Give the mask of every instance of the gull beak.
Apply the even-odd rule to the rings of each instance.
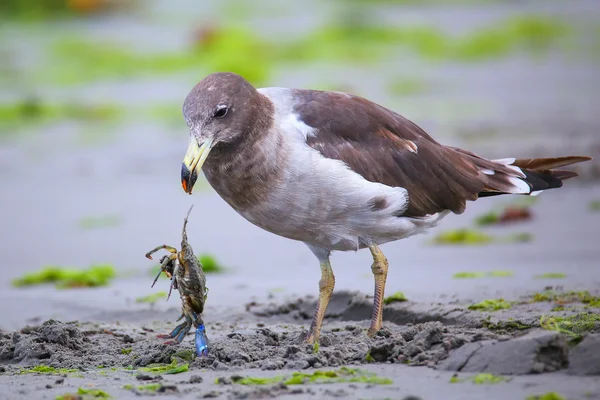
[[[182,164],[181,177],[183,190],[187,193],[192,194],[192,190],[202,167],[213,145],[213,139],[211,138],[200,145],[195,137],[192,137]]]

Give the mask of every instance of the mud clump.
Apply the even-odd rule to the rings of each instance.
[[[101,330],[88,325],[83,327],[76,323],[66,323],[54,320],[47,320],[42,325],[33,327],[26,327],[17,332],[0,334],[0,362],[6,365],[15,364],[24,367],[45,365],[56,368],[78,369],[83,371],[100,366],[109,366],[124,367],[132,365],[144,366],[153,363],[170,362],[171,357],[178,348],[168,347],[161,343],[148,340],[134,340],[131,336],[117,333],[109,330]],[[122,350],[127,348],[132,348],[130,352]]]
[[[566,340],[560,333],[539,330],[530,332],[522,336],[506,341],[484,341],[467,345],[451,355],[438,366],[440,369],[464,372],[480,372],[502,375],[522,375],[535,373],[552,372],[566,368],[569,363],[569,348]]]
[[[356,326],[349,325],[333,332],[325,332],[321,335],[318,352],[314,350],[313,346],[302,343],[306,332],[299,330],[292,331],[278,327],[253,330],[239,330],[213,340],[211,352],[208,357],[195,359],[193,363],[197,367],[221,370],[232,368],[258,368],[266,370],[287,369],[300,370],[310,368],[333,367],[351,364],[363,364],[375,362],[385,362],[432,366],[449,355],[450,351],[476,339],[489,339],[498,337],[492,333],[483,334],[457,327],[448,327],[439,322],[430,322],[422,324],[383,331],[373,339],[366,336],[366,330]]]
[[[85,348],[89,341],[74,324],[67,324],[53,320],[49,320],[37,327],[25,327],[20,332],[16,332],[11,335],[4,333],[0,339],[0,360],[13,360],[17,362],[30,359],[37,360],[50,359],[57,349],[63,349],[75,352],[80,351]]]
[[[461,325],[467,327],[481,327],[480,318],[476,317],[467,309],[451,305],[439,305],[424,304],[407,301],[391,302],[384,306],[384,321],[394,323],[398,325],[415,324],[438,321],[446,325]],[[357,291],[338,291],[333,293],[324,317],[329,320],[348,321],[366,321],[370,319],[373,305],[371,297]],[[276,318],[280,321],[286,321],[294,322],[311,320],[316,306],[316,299],[312,296],[307,296],[282,303],[275,303],[261,304],[254,302],[246,303],[246,311],[258,317]]]

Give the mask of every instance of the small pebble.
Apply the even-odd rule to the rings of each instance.
[[[198,384],[203,382],[203,378],[199,375],[192,375],[189,379],[189,383],[192,384]]]
[[[162,385],[158,388],[157,392],[160,393],[167,393],[178,392],[178,388],[176,387],[178,386],[166,384],[168,385]]]
[[[213,367],[218,371],[225,371],[229,370],[229,367],[223,363],[221,363],[217,361],[216,360],[214,364],[213,362]]]
[[[55,383],[56,384],[63,384],[64,382],[64,378],[60,378],[56,380]]]
[[[232,380],[230,378],[226,377],[219,377],[218,379],[217,377],[216,383],[222,385],[228,385],[232,384]]]
[[[142,381],[147,381],[154,380],[155,377],[151,376],[152,375],[142,374],[138,374],[137,376],[136,374],[136,379]]]
[[[216,391],[212,391],[203,395],[202,398],[215,398],[220,396],[221,394],[220,392]]]
[[[48,384],[44,387],[47,389],[51,389],[54,387],[52,385]]]

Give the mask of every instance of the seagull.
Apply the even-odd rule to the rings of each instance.
[[[219,72],[206,76],[190,92],[183,103],[182,112],[189,129],[190,142],[182,164],[181,177],[183,190],[190,195],[201,171],[216,193],[247,221],[273,234],[305,243],[320,262],[319,295],[311,325],[304,341],[309,344],[318,344],[323,318],[334,289],[335,279],[330,260],[332,251],[355,251],[368,248],[373,257],[374,299],[368,337],[374,337],[383,327],[383,300],[389,263],[379,246],[421,233],[436,226],[448,213],[463,214],[467,202],[483,197],[507,194],[535,195],[544,190],[561,187],[564,180],[579,175],[575,172],[556,168],[590,160],[583,156],[523,159],[510,158],[490,160],[463,149],[440,144],[416,124],[395,112],[359,96],[341,92],[276,87],[256,88],[239,74]]]

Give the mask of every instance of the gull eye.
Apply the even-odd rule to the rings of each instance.
[[[224,117],[227,114],[228,110],[228,106],[222,104],[217,106],[215,111],[213,115],[216,118],[220,118]]]

